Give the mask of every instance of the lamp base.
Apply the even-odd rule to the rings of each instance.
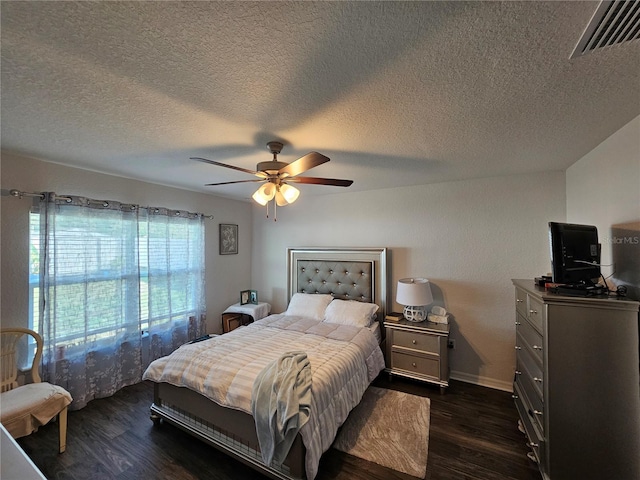
[[[405,306],[403,312],[404,317],[409,321],[417,323],[426,320],[427,316],[427,312],[424,306]]]

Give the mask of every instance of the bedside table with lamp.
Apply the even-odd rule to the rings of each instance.
[[[427,321],[427,312],[426,307],[434,301],[428,279],[422,278],[405,278],[398,281],[397,287],[396,302],[405,306],[402,315],[396,314],[387,315],[384,324],[386,332],[386,352],[387,371],[390,377],[396,375],[439,385],[441,394],[448,386],[449,377],[448,350],[449,323],[436,323]],[[442,316],[445,322],[447,316]]]

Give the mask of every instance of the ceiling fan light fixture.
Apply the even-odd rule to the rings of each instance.
[[[288,205],[288,203],[287,201],[280,191],[277,191],[275,197],[275,199],[276,205],[282,207]]]
[[[270,182],[266,182],[252,195],[252,199],[264,207],[269,201],[273,199],[276,194],[276,185]]]
[[[280,187],[279,191],[282,195],[288,204],[294,203],[298,198],[301,192],[296,188],[290,185],[283,183]]]
[[[330,161],[326,156],[314,151],[310,152],[290,163],[281,162],[277,159],[283,147],[283,142],[273,141],[266,144],[273,155],[273,160],[258,163],[255,172],[242,167],[230,165],[200,157],[191,157],[191,159],[217,166],[235,170],[254,175],[260,179],[219,182],[206,185],[213,186],[252,182],[264,182],[252,196],[253,200],[260,205],[267,207],[267,218],[269,218],[269,202],[274,199],[274,221],[278,221],[275,214],[277,206],[285,206],[295,202],[301,193],[298,189],[288,184],[288,182],[346,187],[350,186],[354,182],[350,180],[310,177],[297,177],[302,173]]]

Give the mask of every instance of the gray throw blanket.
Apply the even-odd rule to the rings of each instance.
[[[286,457],[299,430],[307,422],[310,413],[311,393],[311,368],[306,353],[301,351],[286,352],[279,358],[268,364],[257,377],[253,385],[252,392],[251,409],[254,417],[258,439],[263,460],[266,465],[281,465]]]

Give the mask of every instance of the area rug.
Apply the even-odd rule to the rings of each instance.
[[[360,404],[352,411],[336,437],[333,447],[343,452],[419,478],[424,478],[426,474],[430,412],[430,399],[386,389],[371,386],[366,391]]]

